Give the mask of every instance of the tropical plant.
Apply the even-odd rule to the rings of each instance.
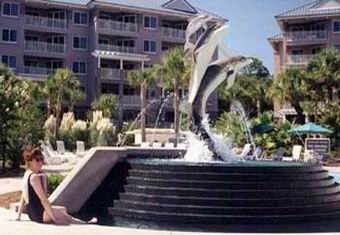
[[[102,111],[103,112],[103,116],[109,118],[113,118],[113,115],[115,111],[117,103],[117,97],[114,95],[109,95],[105,94],[100,96],[99,99],[94,100],[91,105],[92,110]]]
[[[300,69],[287,69],[287,70],[279,74],[273,83],[270,89],[270,93],[273,98],[280,102],[281,105],[288,101],[292,106],[295,110],[297,114],[296,122],[300,123],[304,123],[305,119],[304,115],[304,111],[302,107],[302,102],[305,101],[307,91],[306,76],[305,72]]]
[[[229,110],[229,107],[223,107],[223,104],[231,104],[233,101],[238,100],[244,105],[245,109],[250,111],[250,116],[259,115],[262,111],[271,109],[272,105],[271,99],[268,95],[268,91],[272,81],[268,71],[264,67],[262,61],[252,57],[253,62],[242,71],[242,74],[238,75],[237,76],[234,83],[232,87],[226,90],[227,81],[221,85],[219,89],[219,95],[221,101],[219,105],[223,108],[219,109],[224,111]]]
[[[191,69],[190,64],[189,58],[187,56],[185,51],[181,48],[175,47],[177,48],[170,49],[166,54],[161,60],[160,64],[157,65],[155,69],[156,73],[163,82],[165,88],[173,90],[174,94],[174,125],[176,140],[176,145],[179,136],[180,120],[180,112],[179,108],[180,104],[180,88],[184,90],[187,86],[189,82]]]
[[[220,115],[215,124],[215,128],[218,133],[222,134],[227,137],[231,138],[235,144],[239,146],[243,146],[246,142],[247,141],[246,136],[245,128],[239,116],[231,112],[225,112],[221,115]]]
[[[340,88],[340,54],[338,50],[334,48],[329,48],[322,51],[316,56],[312,59],[307,68],[308,74],[311,79],[309,80],[312,90],[326,90],[326,96],[329,101],[332,101],[334,96],[334,91],[339,90]]]
[[[17,168],[20,162],[21,150],[25,145],[37,144],[39,139],[41,139],[43,135],[41,114],[39,109],[37,100],[35,98],[35,89],[32,83],[17,79],[7,67],[0,65],[0,126],[0,149],[3,160],[3,168],[8,160],[10,161],[13,168]]]
[[[114,132],[114,126],[110,119],[108,118],[103,117],[102,111],[94,111],[92,115],[92,119],[89,126],[90,128],[90,133],[91,145],[94,146],[103,146],[112,145],[112,140]]]
[[[146,114],[147,104],[146,95],[149,84],[154,80],[154,76],[153,71],[151,68],[147,68],[142,70],[136,71],[130,71],[128,74],[128,78],[130,85],[141,88],[140,89],[141,107],[141,116],[140,120],[141,124],[140,123],[141,128],[142,142],[146,142],[146,129],[145,131],[146,123]]]

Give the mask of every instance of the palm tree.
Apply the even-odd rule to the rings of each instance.
[[[45,98],[47,107],[47,117],[48,117],[53,114],[54,114],[55,110],[56,99],[57,95],[56,90],[57,92],[57,85],[55,77],[52,73],[51,75],[48,76],[44,83],[42,90],[43,97]]]
[[[188,58],[185,52],[182,48],[174,48],[170,49],[162,59],[159,65],[157,65],[155,70],[157,74],[163,82],[166,88],[173,89],[174,93],[174,125],[176,140],[176,145],[179,136],[180,118],[179,110],[180,102],[180,88],[184,89],[188,84],[190,77],[190,63]]]
[[[128,78],[130,85],[141,88],[140,89],[141,107],[141,130],[142,142],[146,142],[146,132],[145,128],[146,124],[146,114],[147,104],[146,95],[149,84],[154,80],[153,71],[153,70],[149,68],[137,71],[130,71],[128,74]]]
[[[85,93],[80,89],[81,84],[79,80],[73,79],[69,82],[69,86],[67,90],[66,91],[67,98],[69,102],[69,112],[73,112],[74,110],[74,108],[77,102],[83,101],[86,97]]]
[[[315,84],[312,88],[320,90],[320,88],[325,88],[327,91],[327,96],[329,101],[333,100],[333,90],[339,90],[340,86],[340,54],[338,50],[334,48],[329,48],[324,50],[315,57],[309,64],[307,70],[311,78],[312,85]]]
[[[287,101],[291,103],[297,113],[297,117],[296,121],[299,123],[304,123],[304,115],[302,105],[303,100],[304,102],[306,91],[306,79],[305,72],[298,69],[288,69],[284,72],[280,73],[274,81],[270,90],[271,96],[276,99],[282,104]]]
[[[59,126],[61,122],[61,114],[66,92],[72,87],[72,84],[73,74],[70,70],[66,69],[58,69],[53,76],[57,85],[56,96],[55,113],[56,118],[57,126]]]

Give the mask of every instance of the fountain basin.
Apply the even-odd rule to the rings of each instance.
[[[244,224],[251,223],[280,223],[305,222],[334,219],[340,216],[340,186],[321,166],[298,163],[266,162],[246,162],[231,164],[225,164],[220,162],[208,163],[191,163],[175,160],[153,159],[139,159],[135,157],[129,157],[116,165],[98,190],[92,196],[92,202],[99,201],[103,202],[104,192],[110,188],[111,195],[105,198],[111,201],[106,205],[107,212],[114,218],[128,218],[136,221],[141,220],[172,224],[184,223],[190,224],[194,227],[200,224],[214,224],[218,225],[238,223]],[[97,207],[93,203],[91,207]]]

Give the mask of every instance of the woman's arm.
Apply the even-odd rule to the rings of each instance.
[[[40,200],[46,212],[51,219],[55,222],[57,222],[57,221],[53,213],[52,207],[51,206],[46,195],[45,191],[44,191],[42,183],[40,179],[40,176],[36,175],[32,175],[30,181],[31,179],[31,184],[33,188]]]
[[[22,193],[19,205],[18,212],[17,220],[20,220],[21,218],[21,214],[22,214],[25,203],[24,199],[23,192]]]

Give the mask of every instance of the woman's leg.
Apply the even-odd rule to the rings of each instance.
[[[84,224],[88,222],[75,218],[68,214],[66,208],[61,206],[52,206],[53,213],[59,214],[58,215],[63,221],[67,221],[70,224]]]

